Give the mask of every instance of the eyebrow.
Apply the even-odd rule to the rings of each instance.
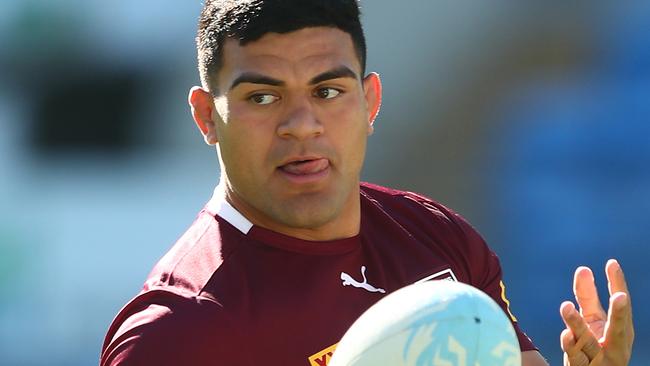
[[[353,71],[349,68],[345,66],[339,66],[324,72],[316,76],[310,80],[309,84],[314,85],[328,80],[340,78],[347,78],[358,79],[358,75]]]
[[[246,72],[237,77],[232,83],[229,90],[233,89],[241,83],[246,83],[261,84],[275,86],[284,86],[285,82],[265,75],[253,72]],[[309,82],[310,85],[314,85],[325,81],[340,78],[347,78],[358,79],[358,75],[348,67],[344,66],[339,66],[324,72],[312,78]]]
[[[261,84],[275,86],[284,86],[285,84],[283,81],[267,76],[258,73],[250,72],[246,72],[237,77],[233,82],[229,89],[232,90],[237,86],[242,83],[246,83]]]

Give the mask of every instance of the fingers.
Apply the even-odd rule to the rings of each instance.
[[[629,293],[625,279],[624,274],[620,265],[616,259],[610,259],[606,265],[606,273],[608,281],[608,287],[610,296],[618,292],[623,292],[629,295]]]
[[[610,358],[621,360],[629,360],[634,336],[634,333],[631,322],[629,320],[631,316],[631,309],[629,296],[623,292],[618,292],[610,297],[610,310],[608,314],[608,319],[605,331],[605,337],[603,341],[605,347]]]
[[[562,317],[573,339],[573,344],[570,340],[569,336],[563,332],[561,336],[562,345],[562,349],[566,352],[569,359],[581,359],[580,354],[584,354],[589,360],[593,359],[601,349],[597,339],[589,328],[583,317],[577,311],[573,303],[567,301],[561,304],[560,311]],[[575,364],[571,363],[572,366]]]
[[[610,310],[613,303],[613,299],[617,293],[622,293],[626,294],[625,300],[617,300],[620,301],[625,301],[628,303],[624,308],[623,314],[626,315],[626,325],[633,335],[633,328],[631,299],[623,271],[619,263],[614,259],[610,259],[606,265],[606,273],[608,281],[608,287],[610,294]]]
[[[607,362],[618,365],[626,365],[630,358],[634,335],[631,302],[627,285],[621,267],[617,261],[612,259],[606,264],[606,272],[610,297],[609,310],[606,314],[598,297],[593,274],[588,267],[580,267],[576,270],[574,278],[574,293],[581,310],[579,314],[572,302],[563,302],[559,310],[567,327],[560,336],[561,346],[564,352],[564,364],[572,366],[588,366],[590,362]],[[602,339],[596,339],[602,335]]]
[[[568,329],[564,329],[560,335],[561,347],[564,352],[564,366],[588,366],[590,361],[586,354],[584,352],[576,351],[576,342],[572,332]]]
[[[615,345],[623,339],[625,338],[625,333],[627,322],[627,311],[629,311],[629,302],[626,294],[622,292],[613,294],[610,299],[610,310],[608,316],[608,321],[606,327],[606,339],[609,345]]]
[[[577,301],[580,308],[580,312],[587,321],[590,322],[597,320],[605,320],[606,314],[599,299],[592,271],[587,267],[580,267],[576,269],[574,277],[574,285],[573,290]]]

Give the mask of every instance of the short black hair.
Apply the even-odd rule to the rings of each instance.
[[[222,51],[224,43],[227,38],[238,40],[241,45],[257,40],[267,33],[287,33],[309,27],[327,26],[337,28],[349,34],[360,62],[362,74],[365,73],[366,53],[365,38],[361,24],[358,0],[205,0],[199,20],[196,40],[198,55],[198,66],[202,84],[213,94],[217,94],[214,80],[222,65]]]

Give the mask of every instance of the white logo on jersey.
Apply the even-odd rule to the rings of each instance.
[[[446,269],[444,270],[443,270],[428,276],[417,281],[414,283],[419,283],[432,280],[444,280],[458,282],[457,278],[451,269]]]
[[[342,281],[342,285],[345,286],[351,285],[357,288],[362,288],[370,292],[374,292],[385,293],[386,291],[381,288],[376,288],[368,283],[365,275],[366,267],[361,265],[361,271],[363,282],[358,282],[348,274],[342,271],[340,277]]]

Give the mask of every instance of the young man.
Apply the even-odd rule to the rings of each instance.
[[[490,295],[512,319],[520,344],[524,366],[547,365],[510,312],[498,260],[471,226],[451,210],[422,196],[359,182],[367,139],[380,106],[382,88],[377,73],[365,74],[365,45],[356,0],[207,0],[201,15],[197,40],[202,87],[192,88],[189,97],[193,117],[206,142],[218,148],[222,177],[214,195],[187,232],[153,269],[141,293],[125,306],[111,325],[102,350],[101,365],[326,365],[340,337],[358,316],[387,293],[420,280],[449,279],[469,283]],[[599,305],[589,269],[579,269],[576,276],[576,292],[583,316],[567,303],[561,309],[570,329],[561,334],[568,365],[626,365],[633,336],[630,305],[620,267],[612,261],[607,268],[614,299],[604,343],[598,343],[607,316]]]

